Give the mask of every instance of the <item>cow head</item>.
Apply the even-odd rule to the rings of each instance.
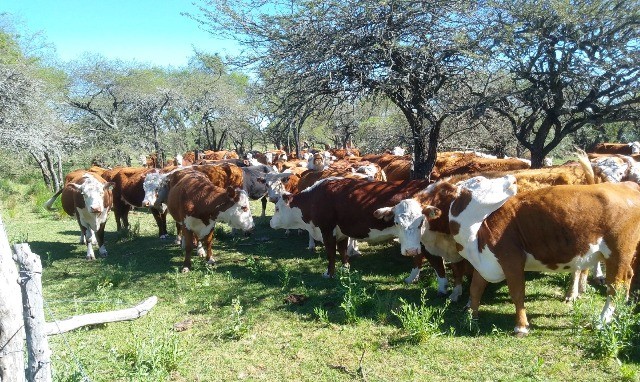
[[[158,191],[162,182],[167,176],[166,174],[161,174],[156,171],[146,174],[143,184],[144,193],[145,193],[142,203],[143,207],[148,207],[155,206],[158,195]]]
[[[598,158],[591,161],[591,164],[594,169],[594,172],[598,173],[604,177],[606,181],[616,183],[627,180],[636,182],[640,181],[640,167],[634,159],[627,156],[618,155],[606,157]]]
[[[108,211],[111,206],[109,205],[105,205],[105,193],[109,192],[113,189],[114,183],[110,182],[106,183],[102,183],[92,175],[86,174],[82,176],[84,180],[81,184],[71,183],[68,184],[79,192],[83,199],[86,210],[94,214],[101,214]]]
[[[421,250],[421,237],[428,225],[424,224],[425,220],[430,220],[438,218],[442,212],[437,208],[432,206],[428,206],[424,209],[417,200],[412,198],[403,200],[393,207],[384,207],[374,211],[374,217],[388,221],[393,221],[396,228],[396,235],[400,241],[401,249],[401,254],[407,256],[414,256],[419,254]]]
[[[276,203],[280,197],[282,195],[286,192],[285,185],[289,178],[292,173],[285,173],[280,174],[276,174],[270,173],[265,175],[265,182],[267,189],[267,195],[270,202]]]
[[[167,175],[162,178],[159,183],[155,195],[155,200],[153,203],[153,207],[164,212],[166,208],[165,202],[167,201],[170,188],[170,177]]]
[[[292,194],[285,193],[280,196],[275,205],[275,210],[270,222],[271,229],[295,229],[299,228],[306,229],[304,221],[302,219],[302,213],[300,209],[291,207],[291,202],[293,197]]]
[[[249,204],[249,198],[247,194],[244,190],[227,187],[227,196],[232,200],[234,204],[226,210],[220,213],[219,217],[233,228],[240,229],[246,232],[249,232],[253,230],[255,226]]]
[[[628,144],[631,148],[632,152],[632,154],[639,154],[640,152],[640,142],[636,141],[628,143]]]

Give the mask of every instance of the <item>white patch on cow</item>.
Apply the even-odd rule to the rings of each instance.
[[[623,178],[627,173],[629,166],[627,162],[621,158],[617,157],[604,157],[600,158],[597,158],[591,161],[593,169],[603,175],[608,182],[615,182],[613,183],[621,182]]]
[[[602,325],[607,324],[611,321],[615,308],[611,300],[611,296],[607,296],[607,298],[604,306],[600,316],[600,325],[598,325],[598,329],[602,329]]]
[[[405,283],[410,284],[418,281],[420,274],[420,268],[418,267],[413,267],[410,274],[407,278],[404,279]]]
[[[374,164],[369,164],[371,165],[366,165],[358,167],[356,170],[357,173],[361,173],[366,175],[368,180],[372,181],[375,180],[375,177],[378,171]]]
[[[350,237],[348,238],[347,251],[347,255],[350,257],[357,257],[361,255],[358,245],[358,240],[357,240]]]
[[[254,227],[254,223],[249,204],[248,194],[243,190],[237,190],[238,194],[238,201],[226,210],[219,212],[217,220],[228,224],[233,228],[240,229],[244,231],[251,231]]]
[[[202,258],[206,257],[206,251],[200,241],[198,241],[197,246],[197,255]],[[214,228],[212,229],[215,229],[215,225],[214,223]]]
[[[265,153],[265,155],[267,164],[272,164],[274,163],[273,158],[273,153],[269,152]]]
[[[636,154],[640,153],[640,142],[634,141],[627,144],[631,147],[632,151],[632,154]]]
[[[396,148],[395,146],[391,152],[392,154],[397,156],[401,156],[405,155],[405,150],[400,147],[396,146]]]
[[[407,256],[414,256],[420,253],[421,249],[420,244],[426,218],[422,213],[422,208],[419,202],[412,198],[400,201],[397,205],[393,207],[394,217],[394,225],[396,229],[396,233],[401,245],[401,254]]]
[[[309,230],[309,224],[305,223],[302,218],[302,213],[301,209],[297,207],[293,208],[288,205],[281,197],[276,203],[275,210],[270,222],[271,229],[300,229]]]
[[[212,231],[215,226],[215,220],[210,220],[206,223],[200,219],[192,216],[187,215],[184,219],[183,224],[186,228],[195,234],[198,239],[202,239]]]
[[[104,244],[101,246],[100,246],[98,251],[100,256],[102,257],[106,257],[108,254],[108,253]]]
[[[543,166],[545,167],[549,167],[553,166],[553,157],[548,157],[548,156],[543,159]]]
[[[449,221],[459,223],[461,229],[453,238],[464,247],[460,255],[468,260],[481,275],[489,282],[496,283],[506,279],[502,269],[495,256],[486,245],[480,253],[477,243],[477,234],[485,218],[500,207],[512,196],[516,194],[515,176],[510,175],[501,178],[489,179],[482,177],[475,177],[457,184],[458,192],[464,189],[469,190],[472,194],[471,200],[466,208],[458,216],[454,216],[449,212]]]
[[[567,263],[560,263],[556,269],[551,269],[536,259],[530,254],[526,252],[525,271],[556,272],[565,272],[569,270],[581,270],[588,269],[595,266],[600,260],[608,258],[611,254],[611,251],[603,240],[603,238],[599,238],[594,244],[590,244],[588,251],[581,256],[577,256]]]
[[[448,281],[446,277],[442,277],[442,278],[437,276],[438,292],[438,294],[443,295],[445,295],[447,291],[448,283]]]

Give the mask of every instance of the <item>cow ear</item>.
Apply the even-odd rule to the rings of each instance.
[[[391,221],[394,217],[394,215],[393,208],[389,207],[385,207],[375,210],[374,212],[374,217],[378,219],[382,219],[386,221]]]
[[[432,206],[426,206],[422,211],[423,215],[425,215],[429,220],[434,219],[436,219],[441,216],[441,211],[439,208]]]
[[[292,194],[285,193],[281,195],[282,200],[284,201],[287,206],[289,206],[290,203],[292,198]]]
[[[81,185],[79,185],[75,183],[70,182],[70,183],[67,184],[76,190],[79,191],[81,191]]]
[[[249,160],[245,159],[246,160],[243,160],[244,165],[249,166],[251,165],[251,162]]]
[[[110,191],[114,188],[115,184],[116,183],[110,182],[106,183],[105,182],[104,189],[106,191]]]

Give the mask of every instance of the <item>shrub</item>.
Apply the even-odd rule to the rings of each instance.
[[[449,300],[446,300],[445,306],[435,307],[430,307],[425,305],[425,292],[423,289],[421,296],[419,305],[411,304],[401,298],[400,301],[401,304],[399,308],[392,312],[399,320],[409,342],[416,343],[420,343],[431,337],[445,334],[441,327],[444,323],[444,314],[449,305]]]

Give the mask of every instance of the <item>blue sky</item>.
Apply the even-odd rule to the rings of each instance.
[[[186,65],[194,47],[200,51],[225,54],[238,51],[233,42],[216,40],[213,36],[199,27],[198,23],[180,14],[180,12],[197,13],[197,8],[188,0],[0,0],[0,13],[6,12],[11,13],[19,31],[25,28],[31,33],[42,32],[48,42],[54,44],[59,58],[64,61],[79,59],[85,52],[98,53],[108,58],[174,67]]]

